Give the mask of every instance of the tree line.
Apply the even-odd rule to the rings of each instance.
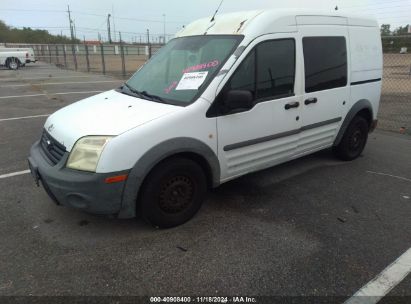
[[[383,51],[386,53],[388,52],[393,53],[399,53],[402,48],[406,47],[409,53],[411,50],[411,33],[409,33],[409,25],[401,26],[391,31],[391,24],[381,24],[381,31]]]
[[[382,24],[381,27],[381,36],[392,36],[411,35],[409,32],[409,29],[410,25],[401,26],[393,30],[391,29],[391,25],[389,24]]]
[[[21,29],[14,28],[7,25],[0,19],[0,43],[40,43],[38,44],[48,43],[52,44],[54,43],[58,44],[73,43],[77,43],[81,42],[77,39],[73,41],[69,38],[65,36],[59,35],[51,35],[47,30],[32,29],[29,27],[24,27]]]

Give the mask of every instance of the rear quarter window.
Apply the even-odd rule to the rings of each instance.
[[[305,90],[307,93],[347,86],[347,53],[345,37],[304,37],[303,40],[304,64],[305,68]]]

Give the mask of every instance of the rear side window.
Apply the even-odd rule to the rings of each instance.
[[[303,40],[304,62],[305,68],[305,90],[307,93],[347,86],[347,59],[346,42],[345,37],[304,37]]]

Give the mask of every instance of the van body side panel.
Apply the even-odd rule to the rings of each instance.
[[[349,54],[350,44],[347,23],[347,18],[326,16],[317,19],[311,16],[297,16],[298,27],[303,43],[303,49],[300,56],[304,58],[304,101],[302,105],[301,118],[303,128],[299,139],[297,156],[301,156],[332,146],[345,116],[349,109],[350,86],[350,58]],[[325,43],[329,44],[337,39],[342,46],[345,39],[345,50],[341,47],[336,56],[346,56],[346,80],[345,85],[329,85],[330,88],[315,87],[311,87],[313,81],[318,81],[319,84],[331,76],[337,77],[340,66],[334,64],[333,57],[327,58],[320,56],[318,52],[326,48],[320,44]],[[312,103],[307,103],[308,100],[316,100]],[[312,72],[306,68],[311,65]],[[304,128],[304,126],[314,126],[309,128]],[[329,70],[328,76],[321,76],[326,75]],[[317,52],[314,48],[318,48]]]
[[[274,98],[261,102],[257,102],[252,109],[233,114],[217,116],[218,138],[218,155],[221,166],[221,182],[225,182],[242,175],[279,164],[292,158],[298,143],[298,135],[300,124],[298,117],[300,112],[300,106],[286,111],[285,104],[300,102],[302,97],[299,93],[301,86],[300,82],[301,68],[301,59],[297,54],[295,58],[294,95],[281,98]],[[295,41],[295,51],[300,47],[297,33],[281,33],[261,36],[253,41],[247,48],[221,83],[217,95],[227,82],[238,70],[247,57],[260,43],[285,39]]]
[[[359,100],[367,99],[370,102],[373,110],[373,119],[377,119],[381,92],[382,80],[382,70],[383,62],[381,41],[379,27],[361,26],[350,26],[349,29],[351,48],[350,47],[351,65],[351,96],[350,98],[351,102],[350,107],[354,106]]]

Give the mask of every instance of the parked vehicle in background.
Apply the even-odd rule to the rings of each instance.
[[[0,51],[0,66],[4,66],[12,70],[16,70],[26,64],[26,62],[30,62],[30,55],[28,51],[10,51],[9,49],[5,48],[1,48]]]
[[[308,11],[274,10],[235,13],[199,20],[187,26],[121,87],[86,99],[59,110],[47,119],[41,139],[30,150],[29,165],[36,183],[42,182],[45,190],[56,203],[93,213],[115,215],[120,218],[130,218],[140,214],[149,222],[158,227],[172,227],[186,222],[200,209],[207,187],[214,187],[248,173],[274,166],[330,147],[341,160],[349,161],[358,158],[366,145],[368,134],[376,127],[381,91],[382,63],[382,49],[378,22],[367,17],[342,15],[338,12],[329,13]]]
[[[33,63],[37,62],[37,60],[33,48],[18,48],[0,47],[0,52],[26,52],[26,56],[25,63]]]
[[[33,63],[37,62],[37,60],[33,48],[14,48],[4,47],[0,47],[0,57],[2,52],[24,52],[25,54],[25,56],[24,61],[19,59],[20,63],[20,66],[23,66],[28,63]],[[13,57],[17,58],[16,56]]]

